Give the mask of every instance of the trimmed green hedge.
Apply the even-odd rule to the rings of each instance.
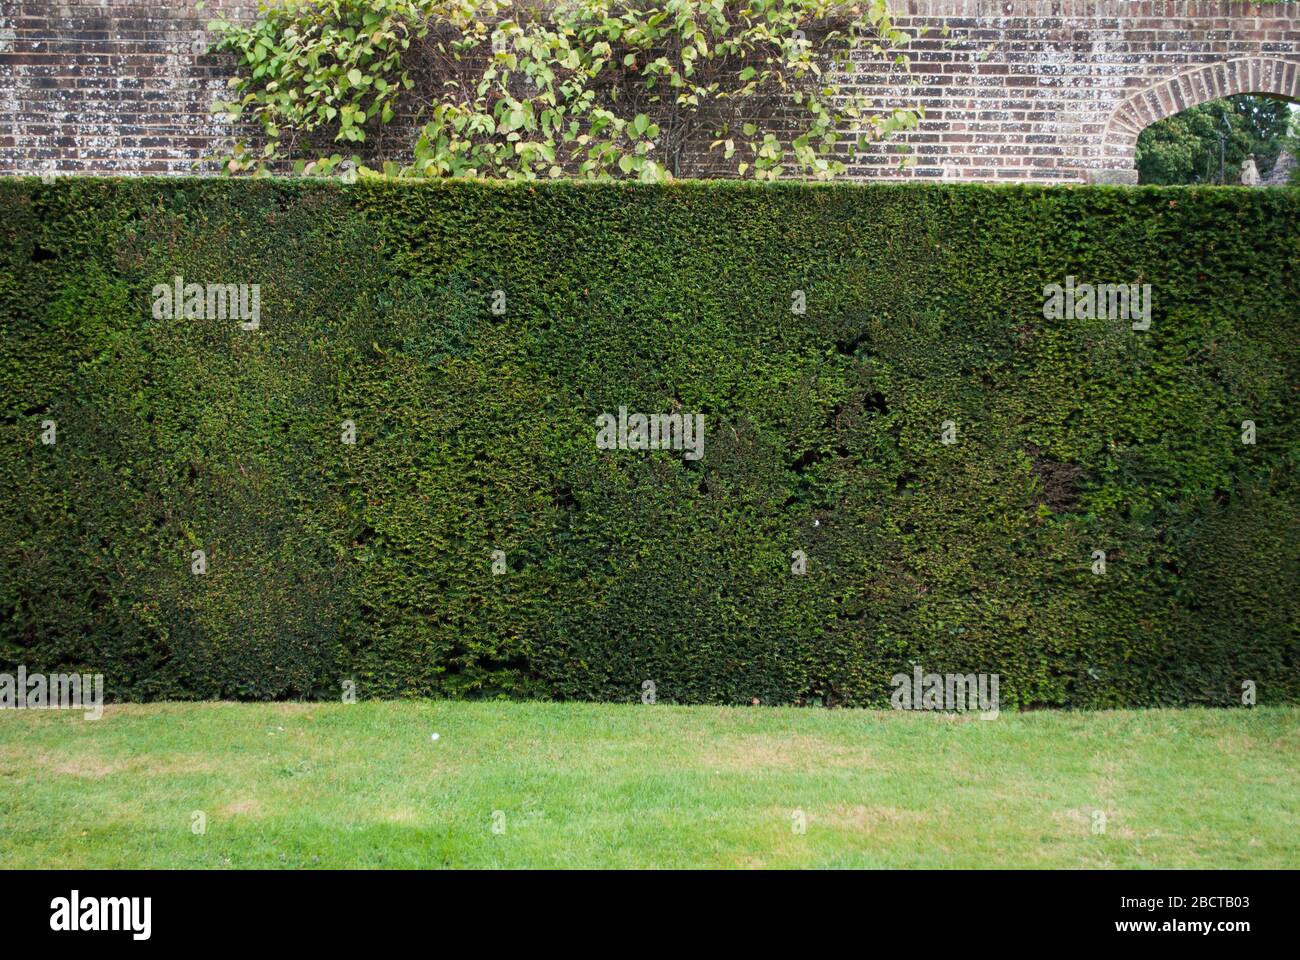
[[[0,666],[101,671],[117,699],[335,697],[350,678],[360,695],[531,696],[635,701],[649,678],[662,702],[887,704],[895,672],[999,673],[1003,706],[1234,704],[1252,679],[1263,703],[1300,700],[1299,324],[1300,191],[947,186],[354,184],[258,181],[62,179],[0,182]],[[1123,321],[1043,319],[1043,287],[1071,275],[1092,283],[1151,283],[1154,307],[1149,331]],[[596,416],[619,410],[705,414],[705,455],[596,449]],[[248,332],[234,319],[154,319],[152,288],[180,274],[188,281],[260,284],[261,328]],[[206,551],[207,574],[191,574],[191,551]],[[790,573],[794,550],[807,553],[807,575]],[[1243,419],[1256,421],[1257,444],[1241,443]],[[356,445],[341,443],[343,420],[356,421]],[[57,422],[57,443],[41,443],[44,420]],[[1095,549],[1108,551],[1105,575],[1092,572]],[[939,442],[950,419],[958,442]]]

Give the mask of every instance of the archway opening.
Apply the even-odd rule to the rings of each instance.
[[[1159,81],[1134,93],[1118,105],[1109,118],[1098,162],[1088,176],[1096,182],[1138,183],[1139,172],[1136,166],[1137,142],[1143,132],[1159,122],[1202,105],[1221,100],[1232,100],[1232,106],[1206,110],[1212,122],[1223,124],[1223,115],[1240,110],[1247,114],[1283,108],[1261,107],[1266,100],[1300,102],[1300,63],[1276,58],[1260,57],[1236,59],[1202,65]],[[1184,170],[1197,170],[1203,179],[1195,182],[1219,182],[1219,167],[1217,161],[1218,139],[1214,134],[1216,157],[1205,174],[1205,150],[1200,150],[1183,161]],[[1229,183],[1228,137],[1225,129],[1223,180]],[[1232,99],[1249,94],[1254,101],[1243,101],[1240,109]],[[1159,129],[1152,139],[1161,137]]]
[[[1220,184],[1281,185],[1300,180],[1300,165],[1296,164],[1297,142],[1300,137],[1300,104],[1274,95],[1239,94],[1197,104],[1152,123],[1141,131],[1136,142],[1136,165],[1139,184]]]

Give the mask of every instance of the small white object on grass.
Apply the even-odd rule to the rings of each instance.
[[[436,741],[440,739],[440,735],[436,732],[432,734],[431,739],[432,741]]]

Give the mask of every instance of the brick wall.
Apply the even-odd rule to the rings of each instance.
[[[879,150],[854,167],[854,175],[1048,182],[1094,180],[1136,182],[1134,151],[1138,132],[1150,123],[1198,103],[1235,93],[1265,93],[1300,99],[1300,2],[1268,5],[1220,2],[1138,2],[1118,0],[894,0],[901,26],[912,36],[913,99],[927,109],[920,129],[906,138],[916,163],[910,170],[896,171],[897,159]],[[874,83],[868,67],[852,84],[880,97],[899,96],[896,89]]]
[[[220,9],[247,16],[256,11],[255,1],[209,0],[203,10],[195,11],[196,0],[0,0],[0,173],[39,173],[49,169],[67,173],[128,173],[175,174],[191,172],[196,159],[223,146],[230,131],[208,118],[208,105],[223,88],[229,65],[212,56],[196,57],[192,51],[199,32]]]
[[[1300,99],[1300,3],[1255,4],[1177,0],[893,0],[899,26],[910,33],[913,83],[905,87],[864,61],[848,82],[887,102],[923,104],[927,114],[919,129],[902,139],[914,163],[900,169],[898,152],[880,148],[856,159],[854,176],[1037,181],[1132,180],[1136,136],[1145,125],[1190,105],[1233,93],[1254,92]],[[230,66],[220,58],[192,52],[205,24],[219,12],[248,17],[256,9],[253,0],[211,0],[198,12],[194,0],[0,0],[0,174],[56,172],[176,174],[194,172],[202,156],[223,151],[232,131],[208,116],[208,106],[222,91]]]

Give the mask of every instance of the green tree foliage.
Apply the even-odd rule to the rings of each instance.
[[[1283,149],[1289,153],[1291,157],[1300,160],[1300,110],[1292,110],[1287,134],[1283,142]],[[1300,186],[1300,162],[1293,162],[1288,177],[1288,183],[1293,186]]]
[[[1263,96],[1239,95],[1198,105],[1153,124],[1140,133],[1137,144],[1137,165],[1140,183],[1159,184],[1236,184],[1240,182],[1241,165],[1249,154],[1254,154],[1261,177],[1269,174],[1284,143],[1291,117],[1289,102]]]
[[[844,156],[917,122],[914,110],[877,107],[871,99],[842,87],[837,77],[853,53],[869,53],[906,75],[885,0],[571,0],[545,5],[524,0],[291,0],[266,7],[254,23],[214,21],[219,49],[237,55],[233,100],[216,102],[213,111],[261,130],[260,149],[241,142],[224,164],[229,172],[266,172],[290,158],[306,173],[324,173],[339,163],[343,155],[311,156],[310,148],[324,138],[359,146],[405,107],[417,117],[413,142],[354,161],[371,163],[389,176],[528,178],[571,176],[659,181],[690,173],[775,179],[788,174],[825,180],[845,170]]]

